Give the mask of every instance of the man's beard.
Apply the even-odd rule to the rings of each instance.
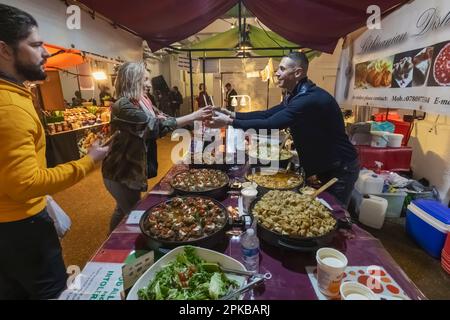
[[[45,80],[47,76],[45,72],[41,68],[42,64],[36,65],[32,65],[23,63],[17,59],[16,58],[15,66],[16,72],[22,76],[22,77],[28,81],[36,81]]]

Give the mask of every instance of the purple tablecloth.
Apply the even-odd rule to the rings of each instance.
[[[255,299],[313,300],[318,299],[305,268],[307,266],[316,266],[315,254],[311,253],[301,253],[273,247],[261,242],[260,273],[270,272],[273,278],[266,281],[263,289],[255,290]],[[352,225],[352,229],[338,232],[330,246],[344,253],[348,260],[348,266],[364,266],[377,265],[383,267],[411,299],[427,299],[402,270],[376,238],[356,225]],[[124,262],[127,256],[134,250],[145,249],[145,242],[137,225],[127,225],[123,221],[93,257],[92,261],[101,262]],[[227,246],[216,249],[242,262],[238,236],[232,236]],[[137,210],[146,210],[152,206],[167,199],[167,196],[150,194],[137,205]],[[331,195],[324,193],[320,196],[333,208],[333,213],[338,219],[348,214]],[[222,202],[226,206],[237,206],[237,197],[230,196]],[[239,175],[239,171],[234,174]]]

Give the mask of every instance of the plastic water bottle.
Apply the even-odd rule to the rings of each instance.
[[[241,236],[240,241],[244,264],[248,271],[251,271],[257,273],[259,269],[259,240],[256,235],[254,229],[250,228]]]

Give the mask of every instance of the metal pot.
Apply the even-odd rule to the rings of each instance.
[[[229,216],[227,210],[223,204],[216,200],[209,197],[201,196],[193,196],[207,199],[215,203],[222,211],[225,217],[225,223],[221,228],[212,234],[194,240],[186,241],[173,241],[157,238],[151,235],[146,227],[146,223],[149,215],[150,215],[154,208],[164,203],[169,203],[174,200],[172,198],[160,203],[156,204],[147,210],[141,217],[139,225],[142,233],[146,239],[146,243],[149,248],[155,250],[159,248],[172,249],[179,246],[188,245],[198,246],[206,248],[212,248],[223,242],[226,238],[226,232],[233,227],[239,227],[243,229],[245,225],[245,220],[243,216],[241,221],[233,222]],[[184,199],[188,197],[180,197]]]
[[[291,191],[297,191],[305,186],[305,180],[304,176],[300,175],[303,180],[301,184],[299,186],[287,188],[271,188],[262,186],[258,184],[257,191],[258,189],[258,194],[262,195],[270,191],[270,190]],[[249,168],[249,169],[245,175],[245,179],[248,181],[253,181],[247,177],[250,176],[248,175],[255,173],[261,172],[263,170],[269,170],[268,168],[264,167],[258,167],[254,168]],[[275,172],[285,173],[287,172],[291,172],[295,173],[292,171],[286,171],[286,169],[279,169],[274,171]]]
[[[211,169],[223,171],[227,172],[226,171],[234,164],[221,163],[223,164],[215,163],[209,164],[204,162],[202,163],[195,163],[194,158],[195,157],[191,156],[191,162],[189,165],[190,168],[197,169]]]
[[[210,197],[215,199],[222,200],[226,198],[229,187],[229,179],[228,175],[225,174],[227,179],[223,186],[204,191],[189,191],[178,188],[174,186],[173,187],[172,181],[180,174],[184,172],[181,172],[176,175],[175,175],[170,183],[172,188],[174,189],[175,193],[181,196],[185,196],[189,195],[196,196],[203,196]]]
[[[258,237],[269,244],[281,248],[301,252],[312,252],[316,251],[320,248],[329,245],[333,240],[336,234],[339,229],[350,229],[352,224],[349,220],[343,219],[337,219],[333,217],[336,221],[334,228],[326,234],[314,237],[296,237],[287,235],[283,235],[277,232],[270,230],[258,222],[257,225],[257,231]],[[259,196],[251,204],[249,210],[250,215],[253,217],[253,210],[256,203],[263,197]]]
[[[252,167],[267,167],[271,165],[271,161],[270,160],[267,164],[267,160],[264,160],[264,163],[262,159],[251,156],[247,151],[246,155],[248,159],[248,160]],[[289,163],[293,160],[294,155],[293,154],[287,159],[279,160],[278,163],[278,167],[281,168],[286,168]]]

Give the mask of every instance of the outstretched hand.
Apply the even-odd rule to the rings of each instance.
[[[222,113],[228,116],[232,117],[232,112],[225,108],[222,108],[218,106],[213,106],[213,110],[217,113],[218,112]]]
[[[220,128],[225,127],[232,124],[233,120],[230,117],[222,113],[216,113],[216,115],[211,118],[213,119],[209,121],[205,124],[209,127],[212,128]]]
[[[110,147],[108,146],[103,146],[105,147],[100,146],[100,144],[99,140],[95,140],[88,152],[88,155],[92,158],[94,162],[98,162],[103,160],[106,156],[109,151]]]
[[[211,120],[211,117],[212,119],[214,113],[211,106],[206,106],[196,111],[191,114],[191,120],[194,121],[200,121]]]

